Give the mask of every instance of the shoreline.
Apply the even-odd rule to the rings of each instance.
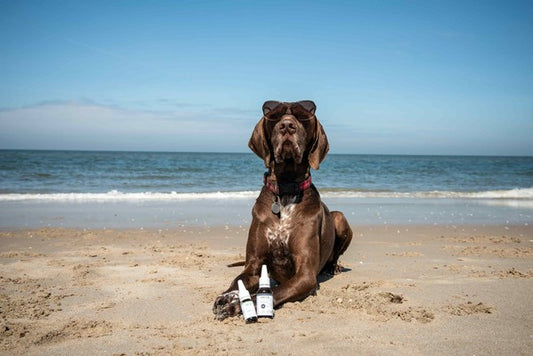
[[[127,228],[178,228],[182,226],[210,227],[219,226],[249,226],[251,222],[251,211],[256,197],[237,199],[204,199],[177,201],[107,201],[103,202],[39,201],[0,201],[0,230],[25,229],[48,227],[87,228],[93,229],[110,228],[122,229]],[[331,211],[338,210],[343,212],[351,225],[527,225],[533,222],[533,200],[494,199],[414,198],[330,198],[322,198]]]
[[[533,288],[533,227],[523,225],[390,225],[352,225],[355,234],[353,242],[341,260],[345,272],[331,278],[320,275],[320,287],[316,294],[298,303],[289,303],[277,311],[275,318],[249,326],[238,316],[219,322],[213,319],[211,308],[214,298],[227,287],[241,269],[225,267],[229,263],[243,259],[248,226],[224,226],[202,227],[187,225],[177,228],[143,229],[75,229],[58,227],[0,231],[1,295],[0,353],[19,354],[73,354],[237,354],[262,353],[306,355],[353,353],[364,354],[527,354],[533,346],[533,311],[530,307],[530,292]]]

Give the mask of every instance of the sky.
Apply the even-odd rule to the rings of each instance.
[[[314,100],[317,106],[317,116],[327,132],[332,153],[369,154],[510,155],[533,155],[533,1],[524,1],[182,1],[0,1],[0,149],[40,149],[249,152],[247,143],[265,100],[293,101]]]

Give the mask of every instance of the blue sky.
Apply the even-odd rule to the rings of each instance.
[[[317,103],[317,114],[330,138],[331,153],[533,155],[533,1],[524,1],[104,1],[0,1],[0,148],[119,150],[206,151],[248,152],[247,142],[265,100],[295,101],[309,98]]]

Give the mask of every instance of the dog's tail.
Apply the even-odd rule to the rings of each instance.
[[[245,265],[245,261],[237,261],[239,262],[235,262],[227,265],[227,267],[236,267],[243,266]]]

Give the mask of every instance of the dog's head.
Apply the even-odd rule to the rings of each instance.
[[[249,141],[249,146],[251,150],[263,159],[267,168],[272,168],[276,165],[289,164],[311,167],[316,170],[325,157],[329,149],[327,138],[322,126],[315,115],[316,105],[311,101],[302,101],[291,103],[272,101],[266,101],[263,106],[263,116],[257,124]]]

